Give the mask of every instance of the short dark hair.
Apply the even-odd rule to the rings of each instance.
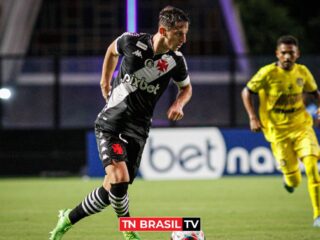
[[[190,20],[188,15],[182,10],[178,8],[171,6],[167,6],[161,10],[159,14],[159,25],[161,25],[166,27],[170,29],[174,27],[175,27],[178,22],[186,22],[190,23]]]
[[[292,44],[298,47],[299,45],[298,39],[295,37],[291,35],[283,35],[285,36],[281,36],[277,41],[277,47],[282,44]]]

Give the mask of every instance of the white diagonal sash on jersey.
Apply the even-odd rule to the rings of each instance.
[[[151,82],[157,79],[168,72],[174,67],[176,66],[176,63],[172,56],[165,55],[169,57],[166,57],[165,60],[167,61],[168,65],[167,70],[163,72],[159,71],[156,67],[160,59],[154,62],[154,67],[150,68],[149,67],[145,67],[139,70],[134,73],[135,76],[140,79],[144,77],[146,82],[150,83]]]
[[[169,57],[164,58],[167,61],[168,65],[166,71],[163,72],[158,70],[157,67],[158,61],[162,59],[160,59],[154,62],[154,66],[151,68],[146,66],[133,73],[132,75],[139,79],[143,79],[148,83],[150,83],[155,80],[159,78],[168,72],[173,68],[176,66],[176,62],[172,56],[165,55]],[[136,91],[137,87],[131,85],[130,82],[124,82],[126,83],[121,82],[113,91],[111,95],[108,103],[108,107],[104,110],[106,110],[113,107],[117,105],[121,102],[132,92]]]

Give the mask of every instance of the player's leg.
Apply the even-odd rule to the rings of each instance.
[[[50,240],[60,240],[65,233],[77,222],[82,219],[90,215],[97,213],[101,211],[110,204],[109,197],[109,189],[104,187],[105,183],[109,181],[109,176],[105,176],[104,182],[102,186],[94,190],[86,196],[82,202],[77,205],[74,209],[64,209],[59,211],[58,220],[56,226],[50,233]],[[108,146],[112,144],[113,136],[105,135],[98,131],[96,131],[96,137],[100,159],[105,167],[111,164],[111,159],[105,157],[111,155],[110,151],[112,150]]]
[[[314,219],[320,217],[320,195],[319,197],[320,189],[320,180],[317,163],[318,161],[317,157],[315,156],[310,155],[303,158],[303,162],[305,166],[306,173],[308,180],[308,189],[313,209],[313,215]],[[320,225],[317,226],[320,227]]]
[[[118,217],[129,217],[129,202],[128,193],[129,175],[126,164],[126,162],[122,160],[123,161],[112,161],[112,163],[106,167],[107,176],[109,176],[109,181],[103,183],[105,187],[109,188],[109,200],[111,205]]]
[[[130,217],[129,208],[128,185],[130,181],[129,173],[128,171],[126,162],[122,161],[117,162],[113,160],[113,163],[106,167],[106,171],[110,181],[104,182],[104,186],[110,189],[109,192],[109,200],[114,211],[118,217]],[[139,236],[136,232],[131,231],[127,232],[123,232],[123,237],[124,235],[125,240],[140,240]]]
[[[110,188],[107,188],[105,183],[109,181],[109,177],[107,174],[104,179],[103,186],[99,187],[88,194],[80,204],[70,211],[68,217],[71,223],[74,224],[80,220],[90,215],[95,214],[100,212],[110,204],[109,197],[109,192]],[[111,145],[113,140],[112,136],[106,134],[104,135],[101,131],[96,130],[96,139],[98,148],[99,156],[101,160],[104,167],[105,167],[112,163],[110,158],[105,158],[105,155],[109,155],[112,154],[111,149],[109,149],[109,145]]]
[[[284,179],[284,187],[289,193],[293,193],[295,188],[297,188],[301,182],[301,174],[300,169],[299,169],[292,172],[285,172],[283,173]]]
[[[108,193],[102,185],[101,187],[97,188],[87,195],[81,203],[73,209],[68,209],[60,210],[58,216],[59,218],[56,226],[50,233],[50,240],[60,240],[65,233],[77,222],[83,218],[101,211],[110,204],[108,196]]]
[[[290,193],[291,193],[295,190],[294,189],[298,187],[301,182],[301,174],[299,166],[299,162],[297,156],[294,151],[293,146],[293,145],[290,139],[286,139],[284,140],[279,142],[273,143],[271,143],[271,147],[274,155],[278,163],[280,169],[283,175],[284,186],[286,190]]]
[[[299,157],[303,161],[305,168],[306,174],[308,181],[308,189],[313,209],[313,216],[315,220],[313,226],[320,227],[320,179],[318,170],[318,166],[319,146],[314,130],[310,127],[310,128],[304,130],[297,133],[297,137],[295,143],[295,148]]]
[[[103,140],[98,140],[100,157],[102,160],[108,178],[106,178],[103,184],[104,188],[108,190],[109,194],[109,201],[114,211],[118,217],[130,217],[129,208],[128,185],[130,182],[130,177],[128,169],[129,156],[131,155],[131,152],[126,150],[129,149],[130,141],[122,137],[120,133],[119,136],[106,136],[102,133],[97,133],[97,139],[101,139]],[[141,240],[137,233],[133,232],[123,232],[124,238],[127,240]]]
[[[145,141],[138,140],[127,136],[120,137],[121,138],[126,141],[127,159],[126,163],[126,167],[127,173],[129,177],[128,182],[130,185],[134,180],[136,176],[140,163],[144,146],[145,145]],[[124,190],[123,186],[117,186],[111,182],[110,195],[109,199],[118,217],[129,216],[129,199],[127,193],[124,195]],[[140,240],[138,233],[130,231],[128,232],[123,232],[124,238],[127,240]],[[122,195],[125,197],[121,197],[121,195],[116,196],[117,192],[121,192],[122,191]],[[121,185],[125,181],[119,181]],[[116,172],[112,171],[114,173]]]
[[[108,205],[110,204],[118,217],[130,217],[129,210],[128,185],[130,180],[129,172],[127,166],[128,159],[127,150],[128,141],[123,138],[111,135],[99,134],[99,141],[98,139],[100,157],[102,160],[104,167],[105,165],[106,176],[103,183],[103,188],[106,194],[105,195],[108,199]],[[126,240],[140,240],[139,236],[133,232],[125,232],[124,235]],[[90,215],[97,212],[90,211],[89,214]],[[71,213],[70,215],[70,221],[71,219]],[[83,207],[83,204],[80,205]]]
[[[95,189],[85,197],[81,203],[73,209],[70,212],[68,216],[71,223],[74,224],[80,220],[86,217],[100,212],[110,204],[109,199],[109,192],[103,187],[105,186],[102,186]],[[105,179],[107,179],[107,176],[105,176]]]

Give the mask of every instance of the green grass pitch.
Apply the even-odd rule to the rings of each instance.
[[[293,194],[289,194],[282,188],[281,176],[271,177],[263,177],[226,177],[216,180],[164,181],[145,181],[137,179],[129,189],[130,199],[130,211],[132,216],[149,217],[155,216],[160,217],[167,216],[186,217],[190,216],[201,217],[201,223],[208,240],[313,240],[320,239],[320,229],[312,228],[312,213],[305,178],[299,188]],[[0,179],[0,240],[41,240],[48,239],[48,233],[56,224],[58,210],[62,208],[72,208],[77,204],[94,188],[101,185],[102,179],[84,180],[77,178],[25,178],[16,179]],[[122,235],[118,230],[118,221],[113,211],[109,207],[103,212],[79,221],[65,236],[63,240],[122,240]],[[147,240],[169,240],[170,232],[140,232],[142,239]]]

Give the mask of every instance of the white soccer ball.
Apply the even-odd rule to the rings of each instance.
[[[172,240],[205,240],[205,236],[203,231],[174,231],[176,232],[172,232],[171,239]]]

